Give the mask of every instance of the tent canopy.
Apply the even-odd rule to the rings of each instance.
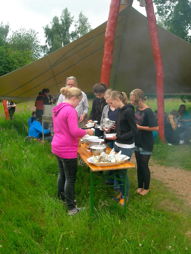
[[[0,97],[27,100],[25,99],[33,98],[44,88],[49,88],[52,95],[58,95],[60,88],[64,85],[66,77],[71,76],[76,76],[78,80],[79,86],[84,92],[91,92],[93,84],[99,82],[103,52],[104,37],[106,22],[81,38],[58,50],[38,60],[15,71],[0,77]],[[155,83],[156,77],[147,22],[147,18],[131,7],[126,7],[119,15],[115,40],[110,86],[114,89],[129,92],[133,89],[138,88],[142,88],[147,93],[152,94],[156,93]],[[159,27],[158,26],[160,44],[164,67],[165,82],[165,94],[191,94],[191,45],[183,40]]]

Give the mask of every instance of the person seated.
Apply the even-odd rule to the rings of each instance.
[[[182,103],[179,107],[178,112],[178,121],[177,126],[179,130],[180,136],[180,140],[179,144],[183,144],[189,141],[191,137],[191,113],[188,111],[187,110],[185,105],[183,104]]]
[[[43,128],[41,122],[41,118],[39,117],[35,118],[34,118],[32,122],[29,118],[28,125],[29,123],[28,137],[34,138],[37,139],[42,139],[42,136],[44,132],[44,139],[50,141],[52,137],[50,135],[51,133],[49,129],[47,129]]]
[[[32,115],[28,120],[28,125],[30,128],[30,126],[35,119],[36,121],[36,112],[34,111],[33,110]]]

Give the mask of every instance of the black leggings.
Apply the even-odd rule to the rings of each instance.
[[[138,188],[145,188],[143,189],[147,190],[149,189],[150,181],[150,171],[148,165],[150,157],[150,155],[143,155],[139,153],[141,152],[136,151],[135,153],[137,165],[137,172],[138,184]]]
[[[75,201],[75,185],[77,169],[77,158],[75,159],[64,159],[57,157],[59,166],[60,172],[58,179],[58,196],[63,200],[65,199],[67,206],[69,210],[75,208],[76,206],[74,199]]]

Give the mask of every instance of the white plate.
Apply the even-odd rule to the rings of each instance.
[[[96,166],[109,166],[118,165],[123,163],[127,161],[127,159],[128,161],[130,157],[129,157],[125,155],[121,155],[121,161],[113,163],[111,162],[101,162],[95,163],[93,160],[93,156],[88,158],[87,161],[92,164]]]
[[[85,125],[87,128],[91,128],[94,127],[95,124],[93,123],[88,123]]]

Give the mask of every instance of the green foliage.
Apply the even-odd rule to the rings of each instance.
[[[160,183],[153,181],[152,192],[144,198],[133,193],[136,187],[136,174],[133,169],[129,171],[131,183],[130,196],[127,208],[127,213],[112,200],[113,190],[105,185],[105,175],[95,175],[96,184],[95,193],[96,215],[93,219],[89,217],[89,171],[87,167],[79,166],[76,186],[77,202],[88,209],[73,217],[68,216],[64,205],[58,200],[56,194],[57,170],[57,161],[50,151],[50,144],[42,144],[35,141],[24,141],[27,130],[26,125],[30,112],[26,110],[23,112],[16,112],[14,121],[0,120],[1,131],[0,140],[0,191],[1,195],[0,204],[0,253],[5,254],[13,253],[48,254],[62,254],[66,253],[73,254],[93,253],[108,254],[118,254],[122,253],[135,254],[186,253],[190,253],[191,247],[189,240],[186,235],[189,235],[191,225],[190,216],[190,210],[185,209],[183,203],[177,199]]]
[[[1,23],[0,26],[0,46],[4,46],[6,43],[7,38],[9,31],[9,26],[7,25],[3,25],[3,23]]]
[[[7,25],[0,24],[0,75],[3,75],[15,70],[27,64],[29,64],[40,57],[41,52],[41,48],[37,39],[37,33],[32,30],[28,30],[28,31],[23,29],[13,32],[13,34],[9,37],[8,38],[9,30],[9,26]]]
[[[44,51],[47,53],[54,52],[55,50],[67,45],[68,44],[74,40],[79,38],[85,34],[90,31],[91,28],[88,22],[88,19],[81,13],[79,14],[78,21],[74,21],[74,18],[68,10],[66,7],[62,12],[60,18],[56,16],[53,18],[51,24],[45,26],[44,30],[46,38],[46,44],[44,47]],[[75,29],[74,31],[71,30],[73,25]]]
[[[191,31],[191,1],[189,0],[170,0],[172,1],[166,0],[154,0],[154,2],[157,8],[157,13],[160,19],[159,22],[167,29],[171,32],[184,39],[191,42],[190,29]]]

